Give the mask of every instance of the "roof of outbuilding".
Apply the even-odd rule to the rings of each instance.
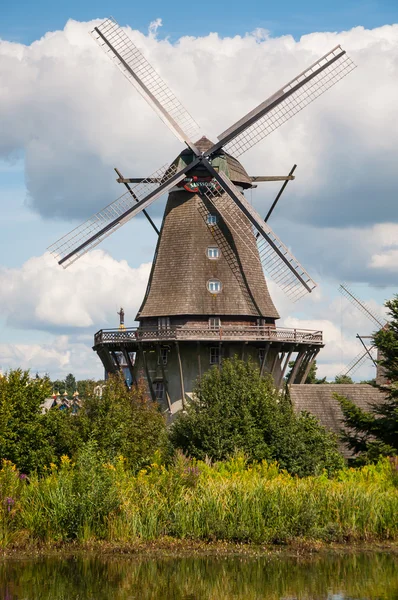
[[[291,401],[293,406],[296,411],[306,411],[316,416],[324,427],[338,435],[344,427],[343,420],[343,415],[339,403],[334,394],[346,397],[362,410],[370,410],[370,405],[380,402],[384,399],[384,395],[379,389],[367,384],[291,384],[289,388]],[[353,454],[343,443],[339,442],[340,450],[345,457],[349,457]]]

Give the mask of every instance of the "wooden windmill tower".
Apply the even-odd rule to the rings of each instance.
[[[376,348],[372,341],[369,347],[366,342],[374,337],[370,335],[363,335],[357,334],[356,336],[362,345],[362,350],[352,360],[338,375],[351,375],[361,367],[366,361],[370,360],[374,365],[376,369],[376,381],[377,385],[382,385],[387,383],[383,367],[379,363],[381,357],[377,349],[376,358],[373,355]],[[344,296],[363,314],[367,317],[378,330],[388,327],[387,320],[379,316],[364,302],[358,298],[346,284],[340,284],[339,289],[340,293]]]
[[[264,138],[350,72],[355,66],[339,45],[219,136],[215,143],[200,135],[198,126],[125,32],[110,18],[93,30],[92,36],[186,147],[172,164],[162,167],[146,179],[124,179],[118,171],[119,181],[129,187],[126,193],[49,248],[63,267],[68,266],[137,214],[147,209],[160,195],[169,194],[160,232],[151,224],[159,235],[147,290],[137,316],[139,327],[99,331],[95,336],[94,347],[108,372],[118,370],[121,356],[129,369],[133,383],[142,372],[147,381],[150,394],[172,412],[183,406],[197,379],[213,364],[220,364],[223,357],[235,355],[258,360],[262,373],[272,373],[278,387],[294,352],[297,356],[290,381],[298,383],[304,380],[313,360],[323,345],[321,332],[277,328],[275,322],[279,315],[270,296],[263,270],[294,300],[313,290],[316,284],[275,233],[246,200],[243,193],[257,179],[250,176],[236,158]]]

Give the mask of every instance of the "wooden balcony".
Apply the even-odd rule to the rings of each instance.
[[[278,328],[267,326],[254,326],[225,326],[215,329],[195,327],[147,328],[103,329],[97,332],[94,337],[94,347],[105,345],[131,344],[153,342],[187,341],[220,342],[274,342],[323,346],[323,338],[322,331],[300,329]]]

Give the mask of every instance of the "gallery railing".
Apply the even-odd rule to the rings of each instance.
[[[302,329],[277,328],[268,326],[224,326],[216,329],[180,326],[168,328],[137,328],[115,329],[103,329],[97,332],[94,337],[94,345],[136,342],[167,341],[240,341],[273,341],[317,345],[323,345],[322,331],[318,331]]]

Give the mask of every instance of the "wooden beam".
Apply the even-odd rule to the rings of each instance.
[[[276,352],[272,365],[270,373],[274,379],[274,383],[275,381],[274,372],[278,358],[279,358],[279,350],[276,350]]]
[[[171,402],[170,397],[168,392],[168,388],[166,376],[162,357],[161,352],[161,346],[159,342],[157,343],[158,357],[158,361],[161,367],[163,382],[166,398],[168,405],[169,410],[171,413]]]
[[[126,361],[127,366],[131,375],[132,384],[136,384],[137,383],[136,380],[133,366],[128,352],[125,347],[124,349],[123,347],[123,354]]]
[[[266,361],[269,350],[271,346],[271,345],[269,342],[264,349],[264,354],[263,359],[261,364],[260,373],[260,377],[263,377]]]
[[[286,369],[288,365],[292,352],[291,350],[290,352],[288,352],[286,357],[285,362],[281,370],[280,378],[279,379],[278,388],[280,388],[283,382],[283,378],[285,374]]]
[[[179,345],[178,341],[175,342],[176,345],[179,368],[180,381],[182,398],[182,408],[184,411],[185,407],[185,393],[183,377],[182,363],[181,360]]]
[[[294,363],[293,368],[291,372],[287,381],[288,384],[296,382],[295,381],[295,379],[298,371],[300,367],[306,353],[306,350],[301,349],[298,353],[298,354]]]
[[[311,358],[309,359],[308,364],[305,370],[303,378],[303,383],[305,383],[305,381],[309,373],[311,367],[316,357],[320,350],[318,349],[316,349],[312,354]]]
[[[290,181],[295,179],[295,176],[252,176],[250,177],[253,182],[282,181]],[[126,178],[119,176],[116,181],[119,183],[127,184],[134,183],[140,183],[144,181],[148,183],[160,183],[162,179],[156,178],[149,179],[144,177],[138,178]]]
[[[156,396],[153,387],[148,367],[146,358],[145,351],[143,348],[142,344],[139,343],[139,348],[141,352],[145,372],[149,389],[150,394],[152,399],[152,401],[156,402]]]
[[[200,347],[200,343],[198,340],[197,344],[197,348],[198,366],[198,375],[199,383],[201,383],[202,376],[201,369],[201,362]]]
[[[282,181],[290,181],[295,179],[295,176],[291,175],[287,175],[289,176],[251,176],[251,178],[253,182]]]

